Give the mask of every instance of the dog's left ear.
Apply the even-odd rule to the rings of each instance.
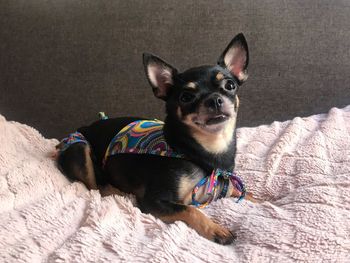
[[[249,57],[248,46],[244,36],[241,32],[240,34],[236,35],[229,44],[221,55],[218,60],[218,64],[223,67],[228,69],[231,73],[233,75],[242,83],[248,78],[247,67],[248,67]]]
[[[144,52],[143,57],[143,62],[147,78],[153,90],[155,96],[163,100],[167,100],[170,90],[174,83],[174,75],[177,74],[177,70],[173,67],[158,57]]]

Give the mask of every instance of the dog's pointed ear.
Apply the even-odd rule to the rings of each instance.
[[[143,62],[147,78],[153,90],[155,96],[163,100],[167,100],[170,90],[174,83],[174,75],[177,74],[177,70],[173,67],[158,57],[144,52],[143,57]]]
[[[247,69],[249,60],[249,55],[247,42],[243,34],[241,33],[234,37],[221,55],[218,60],[218,64],[223,67],[228,69],[232,73],[230,74],[234,75],[242,84],[248,77]]]

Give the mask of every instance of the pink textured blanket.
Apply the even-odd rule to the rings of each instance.
[[[168,225],[148,214],[143,214],[134,206],[132,197],[113,195],[103,198],[98,191],[89,191],[80,183],[71,183],[59,172],[50,156],[57,141],[45,139],[33,128],[14,122],[8,122],[0,115],[0,262],[296,262],[350,262],[350,106],[343,109],[333,109],[327,114],[295,119],[291,121],[252,128],[241,128],[238,132],[237,172],[244,180],[250,192],[266,202],[256,204],[245,201],[238,204],[232,199],[218,200],[202,211],[224,225],[237,231],[239,238],[234,245],[222,246],[206,240],[181,222]]]

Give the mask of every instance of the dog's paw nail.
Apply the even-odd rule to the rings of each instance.
[[[230,230],[229,233],[230,231],[231,236],[233,239],[233,241],[237,240],[238,236],[237,234]]]
[[[228,231],[228,233],[224,235],[218,235],[218,234],[214,236],[214,242],[215,242],[222,245],[228,245],[233,243],[237,238],[237,234],[231,231]]]

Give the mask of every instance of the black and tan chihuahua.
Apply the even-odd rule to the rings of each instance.
[[[218,170],[232,172],[234,168],[236,147],[236,120],[239,103],[237,93],[240,86],[247,78],[248,48],[244,34],[238,34],[232,40],[219,58],[216,65],[191,68],[181,73],[175,68],[154,55],[144,53],[143,61],[147,77],[155,96],[166,102],[166,116],[164,124],[156,120],[157,131],[164,140],[160,148],[180,154],[176,155],[158,154],[130,150],[122,152],[110,151],[114,147],[125,147],[125,138],[133,141],[139,132],[132,129],[144,118],[129,117],[100,120],[88,126],[79,128],[77,138],[62,141],[58,146],[59,152],[57,160],[59,168],[71,179],[83,181],[89,189],[98,189],[101,185],[110,184],[121,191],[134,194],[141,212],[152,214],[165,222],[170,223],[180,220],[186,223],[204,237],[221,244],[231,244],[237,236],[233,232],[215,223],[196,208],[196,205],[192,205],[195,198],[197,206],[213,199],[241,195],[242,189],[238,190],[225,176],[217,176],[217,181],[209,179]],[[215,191],[209,196],[206,190],[212,182]],[[136,136],[132,138],[124,136],[128,130]],[[114,139],[117,133],[125,137]],[[111,146],[113,140],[118,142]]]

